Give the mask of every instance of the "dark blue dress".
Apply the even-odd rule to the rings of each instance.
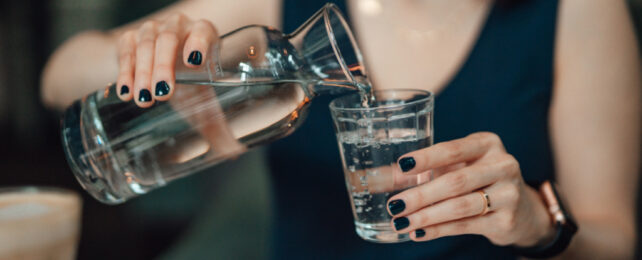
[[[550,142],[548,118],[553,80],[553,54],[558,2],[551,0],[524,0],[508,5],[494,5],[468,58],[449,85],[435,99],[435,143],[463,137],[473,132],[488,131],[499,134],[508,152],[517,157],[526,182],[533,184],[554,177],[553,161]],[[378,244],[366,242],[358,237],[354,230],[353,220],[328,104],[332,97],[321,96],[313,100],[307,120],[294,134],[271,145],[269,149],[269,159],[276,202],[271,249],[276,259],[381,259],[388,258],[411,259],[514,259],[509,249],[495,246],[482,236],[469,235],[443,238],[423,243]],[[284,31],[291,31],[324,4],[316,1],[285,1]],[[343,2],[339,4],[346,14]]]

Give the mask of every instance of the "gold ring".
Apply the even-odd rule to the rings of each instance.
[[[483,201],[484,207],[483,211],[479,214],[479,216],[483,216],[484,215],[490,211],[491,203],[488,194],[483,190],[479,190],[478,192],[481,196]]]

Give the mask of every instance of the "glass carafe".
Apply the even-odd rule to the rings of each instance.
[[[236,157],[251,148],[288,135],[293,132],[305,117],[307,105],[316,95],[357,89],[366,76],[360,52],[345,20],[336,6],[327,4],[293,33],[286,35],[272,27],[253,25],[240,28],[222,36],[209,53],[200,69],[193,70],[177,65],[175,94],[166,102],[156,102],[151,108],[138,108],[133,101],[123,102],[117,96],[115,85],[83,97],[67,109],[62,120],[62,140],[68,162],[80,184],[94,197],[104,203],[116,204],[164,185],[173,180]]]

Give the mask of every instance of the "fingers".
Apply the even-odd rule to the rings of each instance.
[[[404,216],[437,202],[471,192],[494,183],[502,177],[505,173],[501,164],[492,164],[488,165],[474,165],[451,172],[429,182],[402,192],[390,198],[388,205],[389,212],[394,216]],[[398,207],[399,203],[394,201],[402,201],[404,206],[403,208]]]
[[[497,144],[501,144],[501,140],[495,134],[489,133],[475,133],[463,138],[447,142],[439,143],[435,145],[403,155],[398,162],[399,166],[405,174],[417,174],[431,169],[448,166],[448,165],[475,160],[481,157]]]
[[[124,101],[128,101],[132,98],[133,92],[134,71],[135,67],[136,47],[136,33],[133,31],[128,31],[121,36],[118,42],[118,46],[119,54],[118,52],[119,73],[117,81],[117,93],[120,99]]]
[[[482,194],[477,191],[473,191],[464,195],[449,199],[423,208],[411,214],[393,219],[393,227],[399,232],[403,233],[429,226],[453,221],[471,217],[477,216],[484,212],[486,208],[486,200]],[[501,201],[503,198],[496,192],[497,186],[494,185],[484,190],[488,196],[493,198]],[[408,223],[407,227],[401,229],[395,224],[401,222]],[[491,202],[489,212],[493,211],[497,205]]]
[[[182,15],[174,15],[168,19],[166,23],[162,26],[162,30],[158,35],[156,39],[152,81],[154,99],[161,101],[166,101],[172,96],[175,84],[175,66],[180,39],[182,36],[182,31],[181,29],[185,19]]]
[[[432,226],[417,229],[410,233],[411,240],[418,242],[431,240],[442,237],[469,234],[482,234],[483,227],[492,226],[492,222],[489,215],[464,219]]]
[[[194,68],[200,66],[207,57],[207,54],[213,41],[217,40],[218,36],[216,29],[209,21],[204,20],[200,20],[194,23],[187,37],[183,51],[183,61],[187,67]]]
[[[137,39],[135,72],[134,91],[134,97],[137,105],[144,108],[149,107],[153,104],[154,100],[151,93],[151,87],[152,69],[153,69],[157,29],[157,24],[152,21],[144,23],[139,31]]]
[[[452,172],[458,170],[467,166],[467,163],[463,162],[461,163],[459,163],[441,167],[433,169],[432,172],[433,178],[437,178],[450,172]]]
[[[119,76],[117,82],[119,96],[124,102],[133,99],[137,105],[144,108],[152,106],[156,100],[161,101],[166,101],[173,95],[176,83],[175,68],[178,50],[183,46],[183,61],[188,67],[195,68],[199,67],[205,60],[211,44],[218,39],[218,35],[214,27],[209,21],[203,20],[193,23],[183,15],[178,14],[168,17],[161,26],[155,21],[147,21],[136,31],[128,32],[122,35],[118,44],[119,52]]]

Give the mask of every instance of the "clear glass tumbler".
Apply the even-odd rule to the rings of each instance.
[[[391,243],[409,241],[409,234],[397,234],[391,226],[391,217],[387,210],[386,203],[390,197],[406,189],[416,186],[429,180],[431,174],[425,173],[417,175],[403,175],[396,162],[403,154],[433,145],[433,95],[428,91],[404,89],[394,90],[375,91],[376,101],[367,107],[361,105],[361,97],[357,94],[348,95],[333,100],[330,105],[343,165],[346,183],[352,207],[357,234],[368,242]]]

